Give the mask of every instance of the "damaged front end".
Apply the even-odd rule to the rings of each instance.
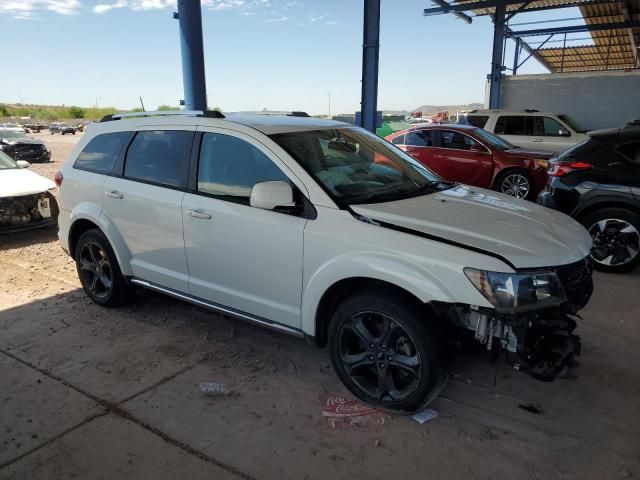
[[[54,196],[49,192],[42,192],[35,194],[7,197],[0,197],[0,233],[7,233],[39,228],[43,228],[57,225],[57,218],[59,211],[58,205]]]
[[[580,338],[573,333],[576,327],[577,312],[587,304],[593,291],[591,260],[587,259],[564,266],[510,274],[465,270],[465,274],[489,301],[495,305],[495,309],[456,305],[453,309],[454,324],[474,332],[475,340],[484,345],[488,351],[495,354],[501,350],[505,351],[507,358],[515,369],[526,372],[538,380],[550,381],[575,364],[574,357],[580,354],[581,347]]]

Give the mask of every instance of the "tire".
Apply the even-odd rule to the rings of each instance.
[[[83,233],[78,240],[74,254],[78,275],[85,293],[97,304],[108,307],[115,307],[123,304],[129,299],[129,289],[119,267],[117,260],[108,240],[100,230],[92,229]]]
[[[517,198],[530,199],[534,196],[532,178],[526,170],[518,169],[509,169],[499,174],[495,182],[495,190],[504,194],[516,197]]]
[[[442,371],[440,367],[442,357],[440,335],[424,314],[424,310],[407,295],[381,287],[356,293],[341,303],[334,311],[329,328],[329,345],[333,367],[345,386],[359,399],[375,407],[397,412],[410,413],[419,409],[429,401],[431,391],[436,384]]]
[[[593,212],[584,217],[581,222],[592,236],[594,242],[591,252],[591,257],[595,269],[605,272],[614,273],[623,273],[631,271],[640,265],[640,215],[630,210],[622,208],[604,208]]]

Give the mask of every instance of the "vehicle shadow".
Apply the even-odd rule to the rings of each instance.
[[[49,228],[45,228],[4,234],[0,234],[0,250],[10,250],[17,249],[39,244],[53,242],[58,240],[56,227],[51,227]]]

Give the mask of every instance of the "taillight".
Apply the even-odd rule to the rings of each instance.
[[[551,162],[547,171],[548,175],[554,177],[560,177],[572,171],[589,169],[593,166],[588,163],[576,161],[558,161],[556,162]]]
[[[63,181],[63,175],[60,170],[55,174],[54,179],[54,181],[57,187],[60,187]]]

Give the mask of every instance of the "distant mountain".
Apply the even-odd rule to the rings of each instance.
[[[465,110],[482,109],[484,108],[484,104],[480,103],[469,103],[471,104],[457,105],[445,105],[441,106],[431,105],[422,105],[411,110],[412,112],[416,111],[420,111],[425,116],[432,115],[442,111],[449,111],[451,115],[457,111]]]

